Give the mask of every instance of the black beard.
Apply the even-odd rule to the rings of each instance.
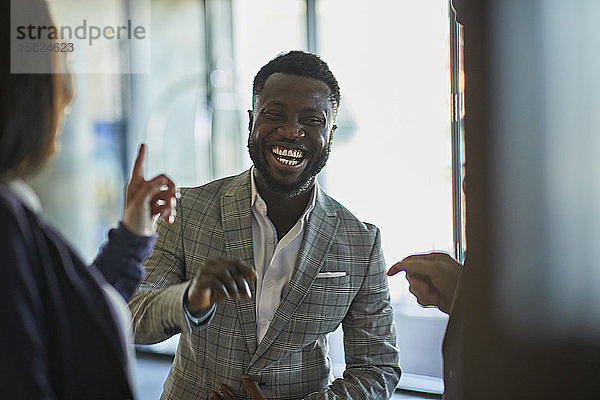
[[[290,184],[282,184],[276,181],[267,170],[264,159],[264,155],[261,157],[259,153],[259,146],[256,139],[249,135],[248,144],[249,155],[255,167],[264,181],[268,188],[289,198],[298,196],[309,188],[313,182],[315,177],[323,168],[326,164],[330,153],[331,141],[321,152],[318,156],[317,160],[310,165],[304,170],[296,181]]]

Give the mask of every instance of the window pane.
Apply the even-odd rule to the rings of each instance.
[[[210,177],[209,156],[209,130],[210,124],[206,101],[204,19],[202,3],[195,0],[183,0],[175,2],[166,0],[152,0],[151,29],[152,33],[150,74],[136,74],[131,76],[132,105],[129,123],[131,147],[141,140],[146,141],[149,149],[148,166],[148,176],[166,171],[180,186],[191,186],[208,181]],[[132,63],[144,62],[133,57]]]
[[[241,119],[243,136],[247,141],[248,125],[248,117],[245,111],[251,108],[252,94],[252,83],[254,76],[263,65],[280,53],[291,50],[304,49],[306,45],[305,12],[305,2],[301,0],[282,1],[278,0],[239,0],[233,2],[234,8],[234,27],[235,63],[237,70],[237,84],[238,102],[240,109],[244,114]],[[246,166],[250,167],[250,158],[246,155]]]
[[[363,220],[374,223],[381,229],[382,243],[388,266],[413,253],[434,250],[453,251],[451,169],[449,30],[448,1],[347,1],[342,8],[335,0],[319,0],[318,5],[318,51],[329,64],[340,83],[342,99],[334,145],[324,178],[328,192]],[[441,377],[441,345],[446,319],[438,310],[420,308],[407,288],[403,274],[389,279],[395,308],[402,367],[406,373],[403,379],[406,386],[414,386],[405,379],[413,374]],[[429,389],[439,392],[441,383],[438,378]]]
[[[122,154],[124,145],[123,84],[121,72],[124,64],[123,55],[116,40],[105,43],[97,41],[93,50],[74,52],[70,60],[76,75],[76,96],[60,136],[61,150],[37,176],[30,182],[41,199],[44,215],[69,241],[85,260],[91,262],[96,255],[109,227],[115,226],[120,216],[125,175]],[[77,27],[82,26],[84,19],[87,24],[122,26],[128,22],[121,0],[91,1],[61,0],[48,2],[57,26]],[[86,73],[92,71],[104,73]]]

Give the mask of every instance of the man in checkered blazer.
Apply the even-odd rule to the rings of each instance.
[[[221,179],[196,188],[182,189],[175,224],[161,224],[154,252],[145,264],[147,276],[131,303],[136,343],[155,343],[181,331],[181,337],[173,365],[164,387],[162,399],[182,400],[193,399],[386,399],[391,397],[400,376],[394,324],[378,228],[359,220],[320,189],[314,178],[326,163],[335,129],[334,123],[339,103],[339,86],[327,65],[314,54],[294,51],[278,56],[263,67],[254,78],[253,109],[249,111],[249,152],[255,166],[237,176]],[[341,324],[343,328],[346,369],[342,378],[332,379],[327,337]]]

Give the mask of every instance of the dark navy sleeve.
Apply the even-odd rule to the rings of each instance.
[[[143,261],[151,254],[157,235],[149,236],[140,236],[131,232],[120,222],[118,228],[110,230],[108,236],[109,240],[103,247],[95,260],[93,264],[104,276],[107,281],[122,295],[126,302],[131,298],[138,286],[144,278],[145,271],[142,265]]]

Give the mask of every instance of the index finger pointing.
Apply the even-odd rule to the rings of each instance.
[[[134,164],[132,175],[132,179],[144,179],[145,171],[145,166],[146,146],[143,142],[139,148],[138,154]]]
[[[410,272],[418,274],[426,275],[430,271],[433,260],[429,259],[430,254],[421,254],[417,255],[412,255],[405,258],[401,261],[395,264],[387,271],[387,275],[390,276],[402,271]]]

